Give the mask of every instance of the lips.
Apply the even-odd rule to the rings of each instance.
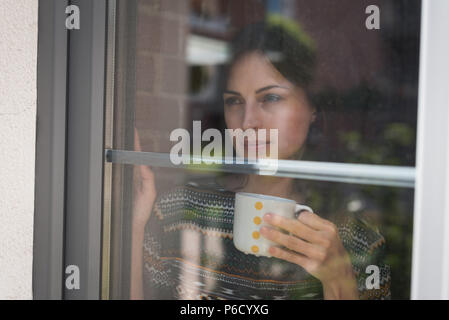
[[[249,142],[245,140],[244,145],[247,146],[253,147],[256,146],[260,146],[265,145],[271,143],[268,141],[261,141],[253,142]]]
[[[245,141],[244,145],[245,149],[256,149],[265,148],[271,143],[268,141],[262,141],[255,143],[254,142],[250,143],[249,143]]]

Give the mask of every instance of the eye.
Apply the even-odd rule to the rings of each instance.
[[[229,106],[238,105],[243,103],[242,99],[238,97],[227,97],[229,98],[225,98],[224,101],[225,106]]]
[[[282,100],[282,97],[276,94],[268,94],[263,97],[263,102],[276,102]]]

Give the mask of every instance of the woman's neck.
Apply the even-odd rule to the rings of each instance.
[[[300,195],[297,194],[293,184],[294,180],[295,179],[278,177],[249,175],[247,183],[240,191],[261,194],[270,195],[284,198],[293,199],[300,201]]]

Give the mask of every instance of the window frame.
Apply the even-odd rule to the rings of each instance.
[[[418,116],[415,190],[412,259],[411,299],[449,299],[449,130],[447,124],[449,120],[449,60],[449,44],[443,30],[449,30],[449,22],[443,18],[449,14],[449,2],[444,0],[423,0],[422,11]]]
[[[104,118],[107,29],[107,1],[72,0],[69,4],[78,6],[80,11],[80,29],[69,31],[68,89],[67,98],[66,192],[65,199],[65,227],[64,266],[75,265],[79,268],[80,276],[80,288],[73,291],[64,286],[64,299],[98,299],[101,289],[102,218],[103,196],[104,144]]]
[[[63,288],[63,267],[65,180],[65,165],[66,157],[65,153],[66,141],[66,96],[67,74],[68,40],[67,30],[58,26],[63,26],[65,22],[65,17],[59,13],[64,12],[69,1],[40,0],[38,12],[38,34],[37,93],[35,183],[35,202],[33,248],[33,299],[61,299]]]
[[[34,299],[108,299],[110,291],[109,248],[111,221],[110,205],[107,201],[112,181],[102,179],[110,177],[111,161],[107,156],[112,144],[113,83],[108,82],[113,71],[114,34],[110,35],[117,2],[113,0],[39,0],[38,94],[37,118],[35,220],[34,229],[33,292]],[[443,87],[449,80],[449,62],[445,57],[449,56],[449,46],[441,30],[449,30],[449,23],[443,18],[449,14],[449,2],[442,0],[422,0],[421,44],[416,164],[415,175],[414,223],[412,260],[411,299],[449,299],[449,162],[449,131],[443,120],[449,120],[449,88]],[[65,7],[70,4],[78,5],[81,13],[81,29],[69,31],[65,29]],[[65,267],[71,264],[78,265],[81,273],[79,290],[68,290],[65,286]],[[437,144],[442,137],[445,144]],[[444,156],[435,157],[438,152]]]
[[[38,79],[36,181],[33,268],[33,298],[38,299],[96,299],[100,298],[103,176],[104,154],[104,101],[107,16],[107,0],[74,0],[70,1],[50,0],[41,0],[39,4]],[[80,10],[80,30],[67,30],[65,26],[66,15],[65,10],[69,4],[78,6]],[[65,285],[65,270],[70,264],[79,267],[80,289],[69,290]]]

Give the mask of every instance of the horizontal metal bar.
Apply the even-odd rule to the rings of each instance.
[[[141,152],[106,149],[106,161],[113,163],[140,165],[148,165],[154,167],[164,167],[191,170],[240,173],[248,174],[271,175],[279,177],[286,177],[313,180],[372,185],[398,187],[414,188],[415,182],[415,167],[410,167],[339,163],[304,161],[284,160],[277,160],[277,170],[273,173],[273,168],[268,166],[265,162],[249,163],[239,163],[237,159],[223,159],[220,164],[215,163],[216,159],[196,157],[191,157],[187,158],[190,164],[183,164],[177,165],[173,164],[168,153]],[[201,164],[194,164],[196,162]]]

